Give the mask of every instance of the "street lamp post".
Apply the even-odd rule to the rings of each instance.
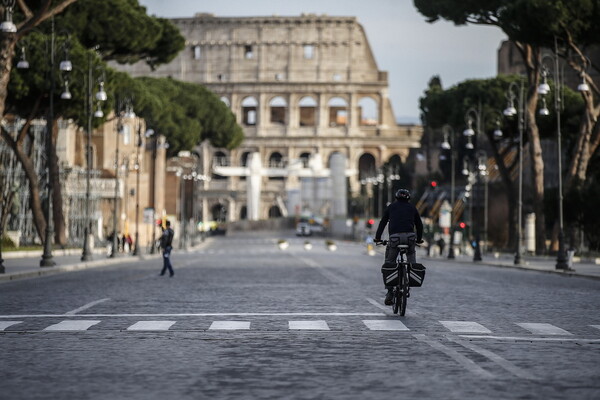
[[[92,253],[90,247],[91,224],[90,209],[91,178],[92,160],[91,138],[92,132],[92,116],[101,119],[104,115],[99,103],[107,100],[107,95],[104,89],[104,72],[102,68],[99,83],[99,90],[95,95],[98,102],[98,107],[97,111],[93,113],[93,106],[92,89],[94,81],[93,72],[93,63],[92,54],[90,53],[88,59],[87,92],[86,102],[87,120],[86,145],[86,182],[85,205],[85,217],[86,221],[84,231],[84,240],[81,259],[83,261],[87,261],[92,259]]]
[[[53,182],[50,176],[50,159],[52,155],[52,134],[54,123],[54,102],[55,80],[55,39],[54,20],[52,17],[50,44],[50,86],[49,107],[46,130],[46,189],[47,196],[46,197],[47,205],[46,210],[46,224],[44,244],[42,258],[40,261],[40,267],[49,267],[57,265],[52,256],[51,245],[53,232],[52,223],[52,200]],[[59,65],[60,70],[66,73],[72,71],[72,65],[70,61],[64,60]],[[67,99],[71,96],[61,96],[60,98]],[[67,49],[68,42],[63,44]]]
[[[507,91],[508,107],[502,112],[505,116],[510,117],[518,114],[518,132],[519,136],[518,155],[519,159],[518,164],[518,192],[516,238],[516,247],[514,259],[514,265],[521,265],[522,243],[522,216],[523,196],[522,192],[523,186],[523,141],[524,119],[525,115],[524,110],[524,87],[522,79],[518,84],[512,81]],[[514,105],[516,99],[517,101],[518,111]],[[518,97],[516,92],[518,89]]]
[[[564,240],[563,211],[562,165],[562,147],[561,124],[561,116],[562,78],[559,67],[559,60],[557,55],[557,41],[555,37],[555,55],[545,55],[542,59],[542,84],[539,85],[537,92],[542,95],[543,107],[539,110],[540,115],[548,115],[549,112],[545,105],[545,95],[550,92],[550,88],[546,81],[548,69],[544,62],[548,59],[553,61],[554,82],[555,86],[554,101],[554,106],[556,115],[557,129],[557,149],[558,189],[558,207],[559,221],[558,250],[555,268],[558,270],[568,270],[569,268]],[[577,87],[580,92],[590,91],[588,85],[584,82]]]
[[[138,121],[137,137],[136,150],[136,161],[135,165],[136,175],[136,187],[135,192],[136,196],[135,219],[135,230],[134,249],[132,254],[136,256],[139,255],[139,207],[140,175],[141,171],[140,158],[140,149],[142,145],[141,125]]]
[[[442,128],[444,136],[444,141],[441,146],[445,150],[450,150],[451,160],[451,208],[450,219],[451,223],[450,228],[450,241],[448,255],[448,259],[455,259],[454,246],[454,217],[455,195],[455,161],[454,134],[455,136],[454,130],[450,125],[446,124]],[[447,140],[450,139],[450,142]]]
[[[482,121],[480,109],[476,109],[472,107],[467,110],[465,114],[465,120],[467,127],[462,134],[467,137],[467,143],[465,146],[467,150],[474,150],[476,143],[479,147],[477,140],[477,136],[481,131]],[[482,260],[480,245],[480,231],[478,226],[474,231],[474,243],[475,241],[474,249],[473,262]],[[469,170],[469,184],[472,190],[472,196],[470,200],[470,218],[473,220],[473,205],[475,196],[474,193],[474,186],[476,182],[476,174]],[[473,120],[475,120],[476,126],[476,130],[473,129]],[[471,222],[471,227],[473,227],[473,221]],[[475,143],[473,143],[473,138],[475,138]]]

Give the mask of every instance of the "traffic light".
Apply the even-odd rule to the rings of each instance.
[[[371,229],[374,224],[375,220],[371,218],[366,221],[366,228]]]
[[[436,188],[438,184],[437,181],[433,180],[435,181],[431,181],[430,184],[430,186],[434,189]]]
[[[466,227],[466,223],[464,222],[460,222],[459,224],[459,228],[461,229],[465,229]]]

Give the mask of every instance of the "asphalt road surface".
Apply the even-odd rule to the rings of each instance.
[[[399,398],[430,399],[600,399],[600,281],[434,259],[420,259],[428,267],[424,287],[412,289],[405,318],[396,316],[383,303],[384,291],[379,270],[383,249],[375,257],[367,255],[363,245],[337,241],[337,251],[328,251],[322,238],[309,238],[313,249],[305,250],[304,240],[288,233],[289,247],[281,251],[276,242],[286,234],[249,233],[214,238],[194,252],[173,251],[174,277],[159,276],[161,259],[135,262],[0,284],[0,398],[14,399],[382,399]]]

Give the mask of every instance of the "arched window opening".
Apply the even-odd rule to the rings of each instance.
[[[299,122],[300,126],[316,126],[316,115],[317,103],[313,97],[307,96],[301,99],[299,103],[299,109],[300,115]]]
[[[247,218],[247,208],[246,206],[242,206],[240,212],[240,220],[246,220]]]
[[[250,153],[249,151],[245,151],[247,152],[243,152],[240,158],[240,166],[245,167],[249,166],[248,165],[248,160]],[[239,177],[241,181],[242,180],[245,180],[247,176],[243,175]]]
[[[328,102],[329,112],[329,127],[346,126],[348,122],[348,103],[342,98],[338,97],[334,97]]]
[[[302,153],[301,153],[299,158],[300,158],[303,167],[307,169],[308,165],[310,157],[310,153],[306,152]]]
[[[285,125],[286,121],[287,102],[283,97],[277,96],[272,99],[269,104],[270,108],[270,122],[274,124],[278,124]]]
[[[246,97],[242,102],[242,121],[244,125],[249,126],[256,126],[257,109],[258,103],[254,97]]]
[[[270,217],[268,218],[279,218],[283,216],[279,207],[274,205],[270,207],[268,216]]]
[[[359,171],[359,180],[363,181],[369,178],[374,177],[376,169],[375,157],[369,153],[364,153],[359,159],[358,167]]]
[[[221,151],[216,151],[215,153],[214,151],[212,163],[214,167],[223,166],[227,166],[228,162],[227,157],[225,153]],[[212,179],[217,180],[222,180],[227,179],[227,177],[213,173],[212,175]]]
[[[360,126],[374,126],[378,125],[379,117],[378,103],[373,98],[369,97],[364,97],[359,100],[358,105],[359,112],[360,118]]]
[[[211,210],[212,220],[218,223],[225,222],[227,214],[227,210],[226,206],[220,203],[218,203],[212,206]]]
[[[284,168],[283,156],[278,152],[274,152],[270,155],[269,160],[269,168]],[[283,176],[272,176],[268,178],[270,179],[268,180],[283,180]]]

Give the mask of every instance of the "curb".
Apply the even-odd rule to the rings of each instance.
[[[68,272],[94,268],[122,263],[130,263],[159,258],[161,257],[160,253],[153,254],[143,254],[143,255],[127,257],[127,256],[112,258],[105,258],[98,260],[83,262],[56,267],[40,267],[39,269],[21,272],[16,272],[8,274],[0,274],[0,283],[8,282],[20,279],[25,279],[45,276]],[[190,253],[201,248],[211,240],[207,239],[194,247],[179,251],[183,253]],[[35,252],[34,256],[37,256],[39,252]],[[76,249],[77,253],[81,251]],[[104,254],[103,250],[100,254]]]
[[[542,273],[555,274],[568,277],[579,277],[592,279],[596,280],[600,280],[600,276],[581,273],[576,272],[576,270],[570,271],[562,271],[558,270],[546,269],[530,268],[525,266],[521,266],[504,264],[497,264],[490,262],[482,261],[477,262],[473,262],[472,264],[464,264],[467,265],[477,265],[493,267],[501,268],[514,269],[525,271],[540,272]],[[443,259],[448,262],[457,263],[457,260]],[[421,257],[428,259],[436,260],[435,258],[427,257]]]
[[[136,262],[144,260],[153,257],[141,256],[126,258],[111,258],[68,265],[56,267],[41,267],[35,270],[22,272],[17,272],[9,274],[4,274],[0,275],[0,283],[16,280],[52,275],[67,272],[95,268],[114,264]]]

